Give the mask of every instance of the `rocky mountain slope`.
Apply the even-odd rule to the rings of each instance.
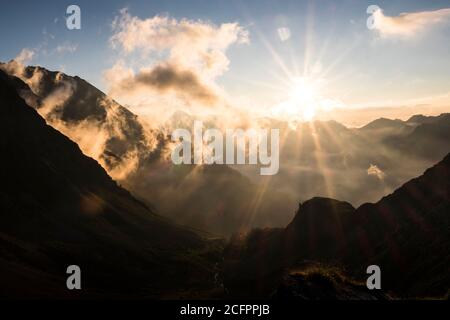
[[[96,161],[84,155],[76,144],[50,126],[17,95],[14,85],[18,80],[0,71],[0,148],[2,152],[0,178],[2,182],[0,188],[0,296],[7,297],[137,297],[192,296],[215,290],[216,265],[219,260],[221,241],[209,241],[188,229],[180,227],[155,214],[144,204],[116,184]],[[66,290],[66,267],[74,264],[80,266],[82,273],[82,290],[78,292]]]

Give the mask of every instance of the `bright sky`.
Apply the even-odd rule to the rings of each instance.
[[[80,76],[126,104],[136,108],[132,111],[145,113],[145,105],[135,96],[151,90],[159,102],[168,103],[178,91],[184,91],[183,101],[189,100],[189,105],[211,103],[211,98],[219,96],[231,104],[252,110],[269,110],[275,114],[292,115],[301,104],[301,115],[307,118],[319,108],[323,111],[338,107],[382,107],[391,106],[450,105],[450,1],[366,1],[356,0],[334,1],[265,0],[241,1],[226,0],[218,1],[113,1],[57,1],[13,1],[2,3],[0,15],[0,32],[1,40],[0,61],[6,61],[28,51],[27,63]],[[68,30],[65,25],[65,10],[72,3],[81,7],[81,30]],[[375,28],[367,28],[367,6],[376,3],[382,10],[374,14]],[[168,74],[174,82],[161,84]],[[195,80],[199,86],[185,85]]]

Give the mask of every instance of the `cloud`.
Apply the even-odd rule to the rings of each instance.
[[[414,36],[429,27],[449,20],[450,18],[450,8],[446,8],[433,11],[426,11],[410,13],[402,13],[398,16],[386,16],[381,9],[376,11],[373,13],[374,23],[374,28],[379,32],[382,37],[401,37],[406,38]]]
[[[21,50],[21,52],[13,59],[17,62],[23,65],[24,65],[30,62],[32,59],[35,53],[35,51],[31,49],[27,48],[25,48]]]
[[[114,179],[120,181],[124,179],[138,168],[140,160],[143,156],[142,152],[150,154],[155,148],[156,139],[153,133],[146,127],[142,127],[143,132],[142,149],[139,149],[138,145],[129,145],[127,149],[121,154],[114,157],[115,161],[106,156],[112,141],[125,141],[130,142],[126,136],[126,132],[130,132],[136,129],[131,127],[124,116],[123,108],[112,100],[106,97],[100,98],[97,102],[106,112],[105,120],[101,121],[89,117],[79,121],[63,121],[61,111],[65,104],[73,94],[76,89],[76,83],[70,79],[66,80],[62,80],[60,76],[55,79],[60,85],[54,90],[44,99],[41,107],[37,109],[40,115],[44,117],[49,124],[67,136],[78,144],[83,153],[97,160],[107,171],[110,176]],[[138,119],[136,121],[143,125]]]
[[[31,61],[36,52],[33,49],[25,48],[20,51],[20,52],[16,57],[7,63],[1,64],[0,67],[1,69],[10,74],[16,76],[20,78],[24,78],[23,76],[25,69],[25,65]]]
[[[130,75],[121,79],[111,90],[116,94],[132,93],[138,90],[144,90],[149,89],[154,90],[160,93],[173,92],[178,92],[187,99],[192,99],[206,105],[214,105],[218,98],[211,88],[201,82],[197,74],[190,70],[186,70],[177,65],[169,63],[161,63],[149,69],[143,69],[135,75],[126,70],[122,71]],[[114,77],[114,72],[108,75]],[[117,66],[115,71],[122,67]]]
[[[147,54],[167,52],[170,61],[211,73],[214,77],[226,71],[229,62],[225,54],[230,45],[237,43],[247,43],[249,40],[247,31],[237,23],[224,23],[219,26],[200,20],[176,19],[158,15],[151,18],[143,19],[131,16],[126,9],[122,9],[119,16],[115,18],[112,26],[114,33],[110,40],[113,46],[122,48],[128,54],[137,51]]]
[[[376,165],[370,164],[369,168],[367,170],[367,174],[370,176],[374,176],[378,178],[380,180],[384,180],[385,176],[385,173]]]
[[[62,108],[71,97],[76,89],[76,83],[70,79],[63,79],[62,73],[57,73],[55,78],[56,88],[49,93],[43,100],[41,105],[38,110],[41,116],[45,118],[48,121],[52,121],[56,119],[54,113],[61,111],[58,109]],[[30,85],[30,87],[34,93],[39,94],[40,92],[39,88],[41,84],[42,77],[43,77],[41,69],[36,69],[33,74],[29,79],[21,79],[26,81],[26,83]]]
[[[122,9],[112,24],[112,35],[109,40],[113,48],[117,49],[119,57],[114,65],[104,72],[104,78],[108,86],[109,92],[115,99],[141,114],[149,112],[155,113],[160,106],[164,105],[163,113],[172,112],[181,109],[197,109],[224,106],[226,102],[225,94],[221,88],[216,82],[217,78],[227,71],[230,63],[226,53],[231,45],[249,42],[248,31],[236,22],[226,23],[216,25],[208,21],[183,19],[177,19],[160,15],[142,19],[138,17],[130,15],[127,9]]]

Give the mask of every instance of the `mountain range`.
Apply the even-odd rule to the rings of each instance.
[[[35,66],[24,67],[13,60],[0,65],[0,69],[23,80],[15,82],[16,91],[51,125],[77,143],[85,154],[97,160],[114,179],[161,215],[174,219],[181,224],[227,237],[237,230],[249,230],[254,227],[283,227],[291,220],[298,201],[305,201],[313,196],[329,197],[345,200],[355,206],[376,201],[443,158],[450,149],[450,114],[428,117],[418,115],[406,120],[377,119],[361,128],[348,128],[335,121],[317,121],[297,124],[294,128],[287,122],[263,118],[256,121],[259,126],[280,129],[281,144],[280,149],[280,169],[277,175],[270,177],[260,177],[257,166],[174,166],[170,160],[170,128],[191,128],[195,117],[183,112],[175,113],[171,119],[162,125],[155,125],[135,115],[81,78]],[[210,126],[221,127],[220,117],[212,117],[205,122]],[[247,199],[259,199],[252,202]]]
[[[414,116],[406,121],[379,119],[361,128],[348,128],[334,121],[303,123],[294,128],[271,119],[260,119],[270,127],[279,127],[285,139],[280,152],[280,174],[263,184],[261,178],[250,174],[254,167],[242,168],[215,165],[196,167],[171,165],[164,157],[168,139],[163,131],[149,127],[136,116],[81,79],[37,67],[19,69],[12,62],[0,66],[0,111],[2,120],[0,146],[4,155],[1,159],[0,216],[0,297],[125,297],[170,298],[235,297],[387,299],[391,297],[444,297],[449,289],[450,242],[449,223],[450,196],[449,113],[434,117]],[[382,271],[382,293],[368,292],[363,285],[367,265],[378,264]],[[66,267],[80,264],[84,277],[82,294],[66,290]],[[225,241],[206,231],[226,236],[234,234],[224,248]],[[299,207],[296,213],[291,208],[294,203]],[[416,171],[429,167],[422,175]]]

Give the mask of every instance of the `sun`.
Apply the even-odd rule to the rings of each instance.
[[[317,87],[313,81],[307,78],[303,77],[297,77],[292,80],[292,84],[290,88],[289,95],[292,100],[301,103],[306,103],[314,101],[317,96],[318,91]]]
[[[289,100],[288,107],[292,113],[296,113],[301,115],[304,120],[309,121],[313,119],[316,114],[319,102],[319,88],[316,82],[311,79],[304,77],[296,77],[291,80],[291,84],[289,90]]]
[[[285,87],[284,98],[283,100],[272,107],[271,110],[272,115],[278,118],[293,122],[304,121],[308,122],[320,117],[327,113],[331,112],[335,109],[344,106],[339,100],[329,98],[324,95],[325,89],[326,81],[324,78],[302,77],[296,77],[294,78],[290,78]]]

